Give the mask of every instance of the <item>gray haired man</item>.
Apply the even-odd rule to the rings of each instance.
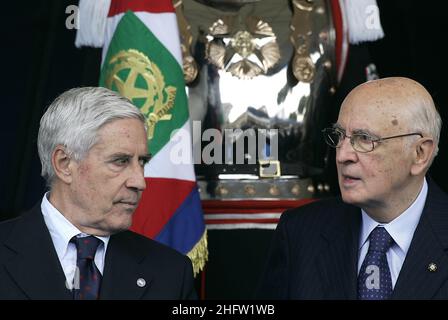
[[[188,258],[167,247],[127,230],[131,225],[133,213],[146,186],[144,176],[144,166],[150,159],[147,148],[147,135],[144,116],[130,101],[114,92],[104,88],[88,87],[72,89],[62,94],[51,104],[41,120],[38,138],[38,150],[42,165],[42,174],[51,190],[44,195],[41,203],[20,217],[0,224],[0,299],[191,299],[196,297],[193,285],[192,265]]]

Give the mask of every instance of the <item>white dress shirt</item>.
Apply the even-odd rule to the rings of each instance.
[[[387,251],[386,255],[391,274],[392,288],[394,288],[409,248],[416,228],[420,219],[426,199],[428,190],[428,186],[425,178],[421,191],[415,200],[405,211],[392,221],[386,224],[379,223],[371,218],[363,209],[362,212],[362,224],[359,242],[358,274],[368,250],[369,244],[369,235],[378,225],[383,226],[393,239],[394,243],[391,248]]]
[[[48,200],[50,194],[48,191],[44,196],[41,205],[41,209],[45,223],[50,233],[52,241],[66,278],[66,285],[68,289],[72,289],[75,275],[77,256],[75,243],[69,243],[73,236],[85,237],[90,235],[83,233],[64,217]],[[103,275],[105,255],[110,236],[105,237],[95,236],[102,241],[101,242],[97,249],[94,260],[97,267]]]

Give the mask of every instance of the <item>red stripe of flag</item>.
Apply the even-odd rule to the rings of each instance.
[[[112,0],[110,6],[108,17],[111,17],[118,14],[123,13],[129,10],[136,12],[147,12],[156,13],[175,12],[174,8],[170,0],[151,0],[147,1],[125,0]]]
[[[131,230],[151,238],[155,237],[167,223],[196,186],[195,182],[191,181],[163,178],[145,178],[146,184],[146,189],[143,193],[138,207],[134,214]]]

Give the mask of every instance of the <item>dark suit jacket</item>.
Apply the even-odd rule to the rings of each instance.
[[[319,201],[306,206],[286,211],[282,216],[274,236],[269,255],[266,271],[258,291],[258,298],[269,299],[357,299],[357,275],[359,240],[361,221],[361,210],[354,206],[345,204],[339,199]],[[392,299],[448,299],[448,196],[430,181],[428,195],[420,221],[416,229],[409,249],[395,286]],[[437,265],[436,272],[430,272],[428,266],[431,262]]]
[[[126,231],[121,233],[111,236],[106,253],[104,270],[100,294],[100,299],[195,299],[196,295],[193,286],[192,266],[190,260],[176,251],[130,231]],[[31,211],[15,219],[0,223],[0,299],[72,299],[72,294],[65,286],[65,277],[51,238],[42,216],[39,204]],[[136,285],[139,278],[146,279],[146,285],[142,288]]]

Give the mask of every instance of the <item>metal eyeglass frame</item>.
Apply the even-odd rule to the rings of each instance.
[[[372,152],[375,148],[375,143],[395,138],[410,136],[415,135],[419,135],[422,139],[424,134],[416,132],[405,134],[396,135],[392,136],[379,138],[375,138],[369,134],[361,133],[357,133],[350,135],[352,136],[347,135],[345,131],[337,128],[326,128],[322,130],[326,144],[334,148],[339,148],[341,143],[345,138],[349,138],[351,144],[354,150],[361,153],[365,153]],[[354,136],[365,136],[370,138],[371,146],[371,150],[366,151],[362,150],[358,150],[355,146]],[[331,139],[329,139],[329,132],[339,132],[343,134],[343,139],[340,139],[336,145],[330,143]]]

